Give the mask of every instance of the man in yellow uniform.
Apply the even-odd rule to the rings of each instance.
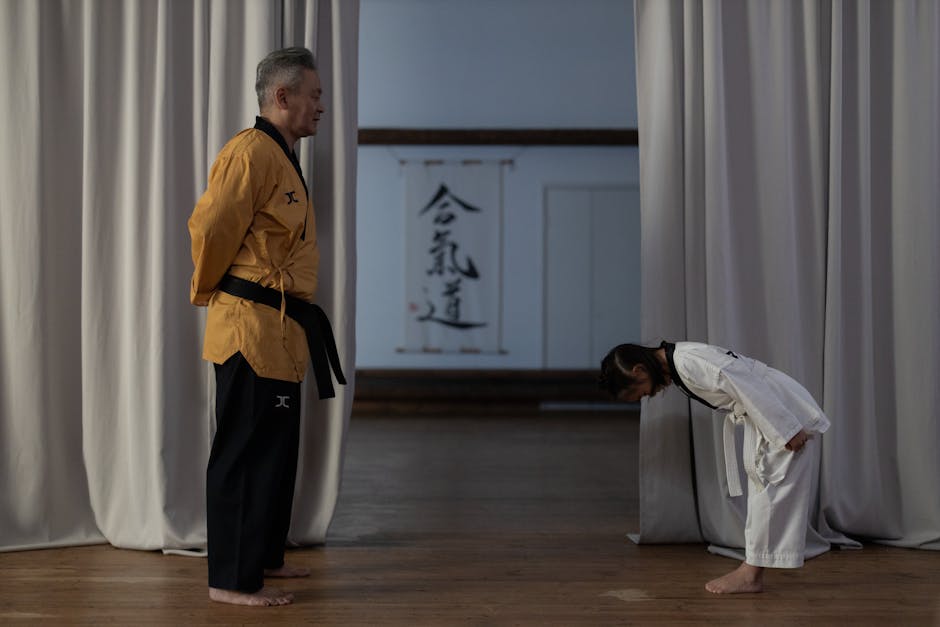
[[[258,64],[256,88],[261,112],[254,127],[240,132],[223,147],[210,172],[207,188],[188,221],[195,269],[191,284],[191,302],[208,308],[203,357],[215,363],[217,428],[207,470],[207,510],[209,597],[215,601],[252,605],[282,605],[292,602],[292,595],[264,585],[264,578],[307,576],[309,571],[284,565],[284,551],[290,520],[299,445],[300,385],[311,357],[321,398],[333,396],[330,365],[344,384],[327,319],[312,302],[317,289],[319,256],[313,207],[294,148],[299,138],[314,135],[323,111],[320,82],[312,53],[304,48],[289,48],[272,52]]]

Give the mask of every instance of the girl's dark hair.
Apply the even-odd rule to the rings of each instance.
[[[630,372],[635,365],[639,364],[647,371],[653,383],[654,389],[667,385],[661,363],[657,358],[655,354],[659,347],[649,347],[633,344],[622,344],[613,348],[603,359],[601,363],[601,371],[598,381],[600,388],[615,397],[622,391],[633,385],[635,381]]]

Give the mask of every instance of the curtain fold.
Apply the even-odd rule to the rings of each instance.
[[[694,336],[695,330],[686,327],[702,323],[703,317],[686,315],[688,286],[699,284],[685,275],[696,270],[688,267],[699,242],[700,228],[686,228],[686,215],[696,218],[697,199],[686,188],[700,189],[702,172],[694,167],[703,161],[693,158],[702,145],[686,131],[696,125],[686,117],[700,115],[700,107],[682,105],[701,101],[701,83],[683,81],[694,66],[694,59],[688,59],[682,44],[686,31],[697,33],[694,25],[684,25],[683,14],[669,3],[636,4],[638,108],[640,122],[641,238],[641,335],[648,340]],[[687,400],[677,395],[661,395],[645,401],[641,415],[639,456],[640,542],[701,541],[691,463],[689,408]],[[655,221],[643,218],[649,207],[670,208],[659,212]],[[644,504],[669,504],[666,514]],[[655,412],[656,420],[645,419],[650,412]],[[691,167],[683,167],[687,160]]]
[[[0,160],[0,375],[0,550],[98,542],[139,549],[200,549],[205,547],[205,472],[214,415],[211,367],[200,360],[204,313],[187,302],[192,265],[186,223],[218,150],[237,131],[253,125],[257,109],[254,87],[255,64],[271,49],[304,44],[317,54],[327,96],[342,114],[343,131],[316,140],[319,152],[303,163],[316,195],[318,219],[334,226],[321,232],[321,282],[343,287],[324,291],[321,303],[337,324],[337,338],[348,373],[354,362],[351,322],[354,305],[349,286],[355,279],[354,204],[355,156],[347,111],[356,111],[357,2],[343,2],[341,26],[334,25],[328,0],[222,0],[126,2],[120,0],[44,1],[15,0],[0,5],[0,77],[10,88],[0,95],[2,144],[9,148]],[[338,491],[343,435],[352,399],[352,385],[338,388],[336,401],[307,403],[305,432],[322,446],[303,448],[296,500],[318,496],[295,509],[293,537],[304,543],[323,541]],[[352,65],[339,72],[327,66],[333,62]]]
[[[940,6],[929,2],[715,2],[636,0],[643,257],[642,332],[647,341],[692,339],[733,347],[791,373],[820,401],[834,425],[825,438],[818,513],[807,550],[811,556],[846,540],[839,532],[907,546],[936,547],[940,534],[940,467],[936,385],[938,341],[938,182],[938,53]],[[719,553],[743,547],[744,501],[726,497],[719,421],[674,393],[644,403],[641,422],[640,542],[695,541],[698,531]]]
[[[831,518],[844,530],[894,545],[940,549],[940,420],[940,393],[934,383],[940,371],[940,322],[936,315],[940,301],[938,242],[940,238],[940,126],[936,113],[940,108],[940,6],[932,2],[839,2],[834,2],[833,37],[833,90],[829,236],[831,285],[827,309],[827,396],[857,419],[857,428],[837,433],[829,443],[829,461],[824,479]]]
[[[348,386],[337,386],[337,397],[326,402],[318,400],[315,386],[308,376],[304,386],[305,407],[301,430],[301,453],[289,541],[299,544],[323,543],[334,510],[340,485],[344,440],[352,405],[355,382],[355,218],[356,166],[358,138],[358,4],[341,0],[320,1],[316,14],[309,11],[304,20],[309,28],[305,41],[315,51],[325,94],[325,121],[311,145],[307,143],[300,155],[305,168],[310,167],[315,174],[313,193],[321,255],[318,301],[332,322]]]
[[[82,213],[75,200],[82,195],[83,87],[81,5],[66,2],[7,2],[0,6],[0,80],[7,88],[0,92],[0,144],[4,147],[0,169],[0,414],[0,547],[32,548],[100,542],[104,539],[95,525],[82,457],[81,278],[81,248]]]

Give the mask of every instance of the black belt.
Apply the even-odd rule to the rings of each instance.
[[[338,383],[345,385],[346,381],[342,372],[339,357],[330,323],[324,311],[318,305],[310,303],[289,295],[283,295],[286,302],[286,314],[300,324],[305,332],[320,399],[333,398],[335,394],[330,373],[335,373]],[[282,294],[277,290],[265,287],[250,281],[226,274],[218,284],[217,289],[237,297],[253,301],[280,310],[282,301]]]

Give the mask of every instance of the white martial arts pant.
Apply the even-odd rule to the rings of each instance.
[[[781,568],[795,568],[803,566],[807,532],[811,527],[812,500],[817,491],[821,445],[819,433],[812,435],[798,453],[783,448],[774,450],[770,444],[749,421],[745,421],[745,468],[748,478],[747,515],[745,529],[745,562],[755,566]],[[752,442],[756,444],[751,458],[747,449]]]

